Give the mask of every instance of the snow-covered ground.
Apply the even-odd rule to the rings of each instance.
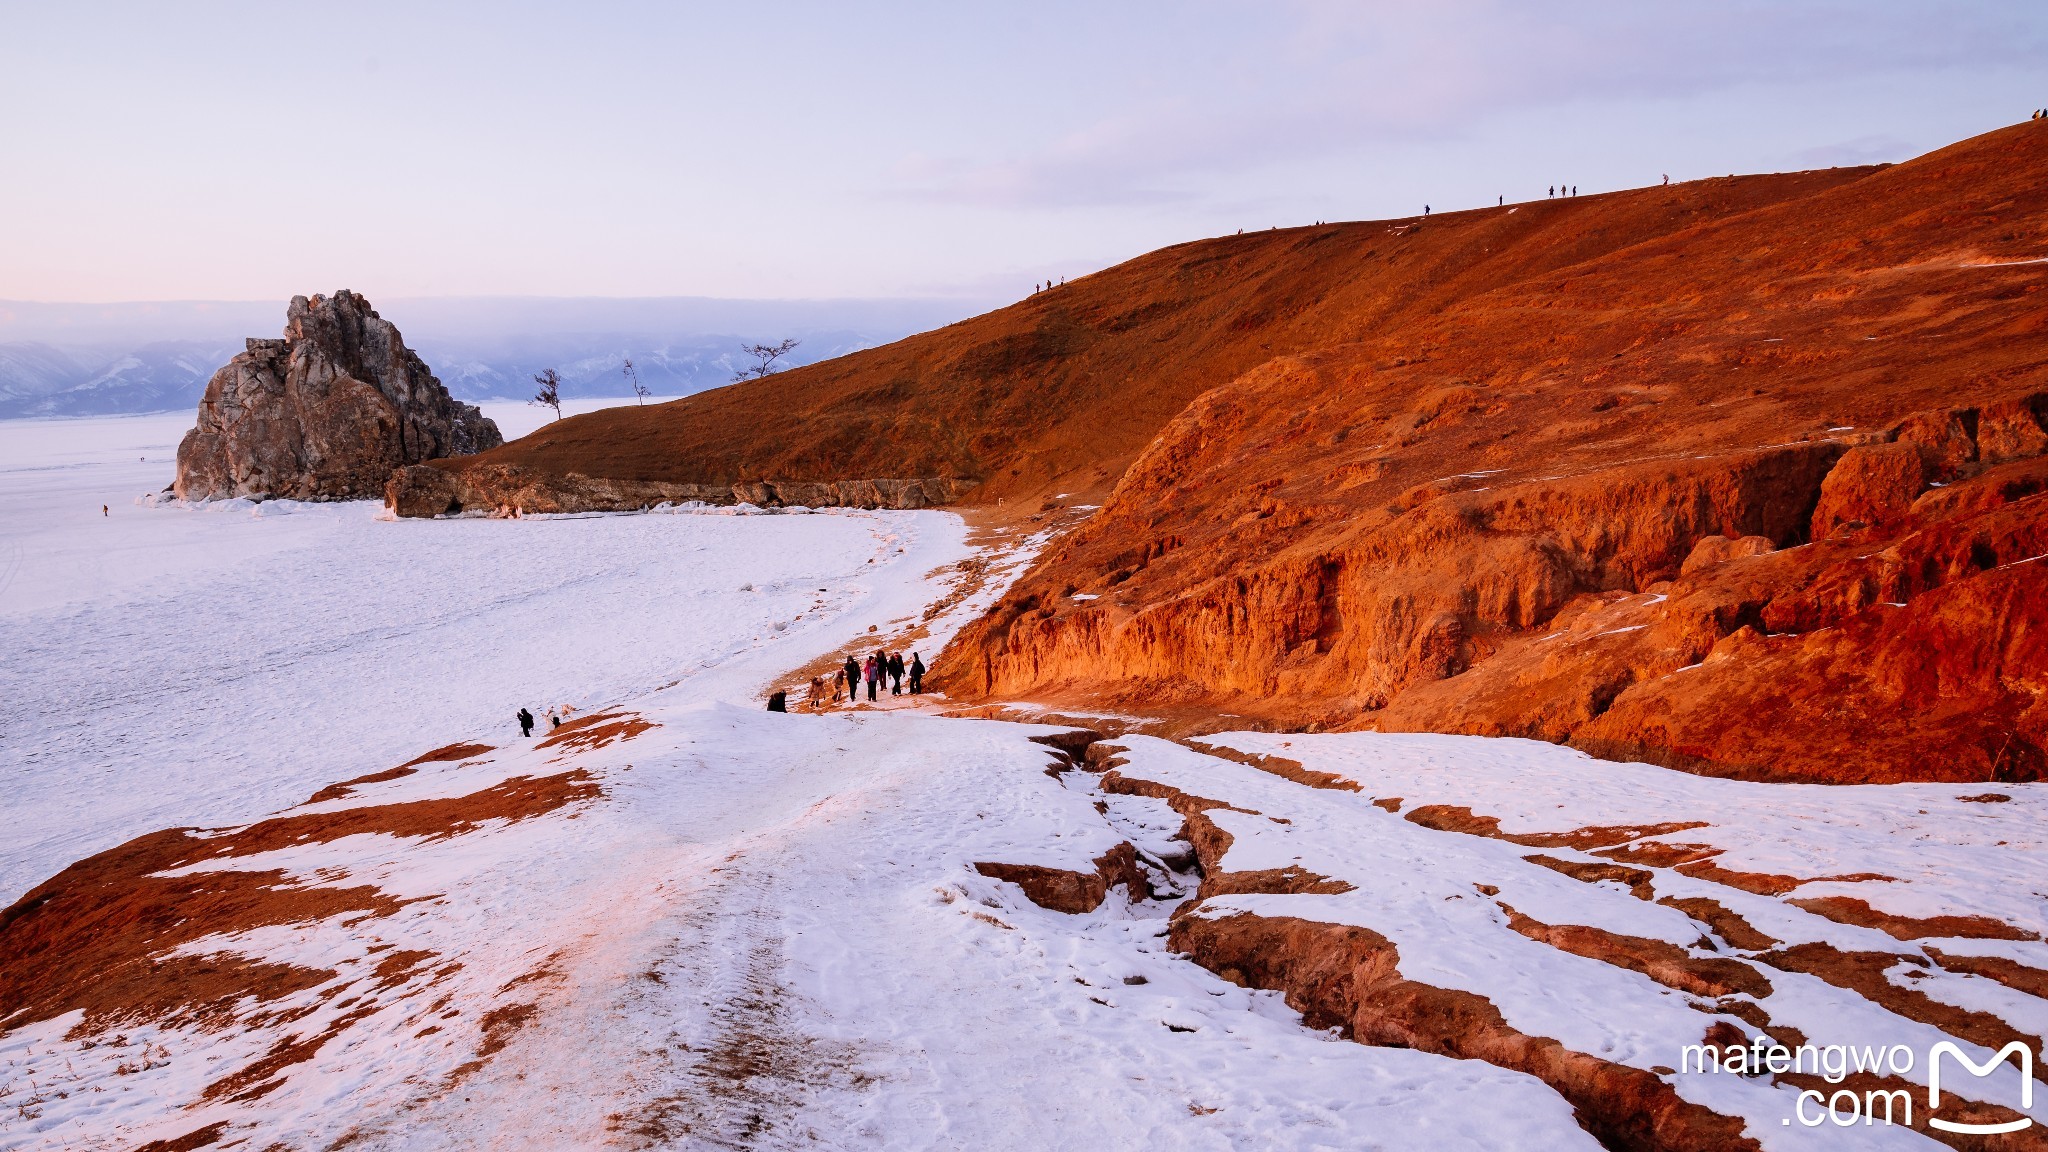
[[[719,667],[696,691],[751,700],[767,680],[872,625],[918,614],[925,573],[966,556],[961,522],[945,514],[712,515],[386,522],[373,502],[160,508],[135,503],[167,484],[184,417],[0,422],[0,683],[8,717],[0,734],[0,762],[10,833],[0,841],[0,892],[9,900],[73,860],[157,827],[245,821],[298,801],[323,784],[403,761],[433,743],[511,732],[513,712],[567,703],[583,708]]]
[[[1266,917],[1363,926],[1393,943],[1406,981],[1486,999],[1508,1027],[1665,1080],[1682,1099],[1738,1118],[1765,1148],[1933,1147],[1906,1128],[1796,1124],[1797,1084],[1670,1071],[1710,1024],[1793,1028],[1816,1044],[1908,1044],[1921,1058],[1951,1030],[2048,1032],[2048,1003],[2028,981],[2048,972],[2040,787],[1793,788],[1705,779],[1522,741],[1426,736],[1229,734],[1197,746],[1123,736],[1118,788],[1080,768],[1048,774],[1047,728],[899,710],[770,715],[761,693],[814,659],[926,624],[925,655],[997,593],[991,582],[925,623],[974,549],[950,514],[656,515],[393,523],[367,505],[156,507],[134,502],[165,483],[180,420],[128,418],[0,426],[0,687],[11,708],[0,746],[5,900],[129,837],[181,824],[220,830],[111,857],[3,930],[63,941],[30,972],[0,972],[0,1149],[125,1149],[184,1138],[178,1146],[411,1148],[1596,1148],[1564,1097],[1534,1076],[1476,1059],[1358,1044],[1306,1027],[1279,994],[1228,982],[1167,949],[1168,919],[1196,889],[1162,788],[1226,803],[1204,815],[1231,839],[1211,875],[1307,873],[1334,882],[1314,892],[1213,894],[1183,917]],[[1127,841],[1159,892],[1115,891],[1092,913],[1051,912],[977,863],[1081,872]],[[1768,984],[1719,996],[1673,986],[1672,959],[1747,964]],[[521,740],[512,711],[577,705],[584,725]],[[1846,896],[1899,919],[1888,933],[1800,899]],[[1358,787],[1315,787],[1237,760],[1279,756]],[[2018,1102],[2014,1075],[1963,1084],[1980,1101]]]
[[[1292,868],[1352,886],[1346,892],[1222,895],[1205,900],[1199,915],[1219,919],[1242,913],[1368,927],[1396,945],[1405,979],[1486,997],[1513,1028],[1619,1064],[1669,1073],[1717,1018],[1749,1034],[1742,1012],[1762,1008],[1774,1040],[1798,1034],[1817,1047],[1907,1047],[1915,1061],[1901,1079],[1924,1090],[1933,1046],[1959,1037],[1944,1009],[1975,1011],[2018,1032],[2036,1054],[2047,1031],[2048,899],[2042,867],[2048,786],[1787,786],[1703,778],[1647,765],[1605,763],[1543,742],[1436,735],[1229,733],[1205,743],[1329,774],[1335,787],[1317,787],[1161,739],[1120,737],[1122,775],[1229,805],[1207,813],[1232,840],[1220,867],[1230,873]],[[1766,1148],[1834,1148],[1836,1124],[1799,1124],[1799,1085],[1696,1071],[1667,1077],[1682,1098],[1743,1119]],[[1740,961],[1764,979],[1760,990],[1714,996],[1625,966],[1624,946],[1590,956],[1512,929],[1516,914],[1544,925],[1586,926],[1616,938],[1651,941],[1697,961]],[[1950,1070],[1947,1087],[2048,1120],[2048,1098],[2025,1107],[2016,1065],[1982,1082]],[[1830,917],[1795,901],[1844,896],[1922,923],[1894,934]],[[1894,958],[1877,965],[1900,995],[1888,1005],[1841,984],[1858,973],[1828,960],[1850,954]],[[2031,993],[1965,969],[1976,957],[1998,958],[2032,970]],[[1857,1147],[1931,1148],[1911,1130],[1859,1126]],[[1770,940],[1746,940],[1715,922],[1715,904]],[[1498,818],[1499,837],[1433,808]],[[2003,1040],[1960,1045],[1973,1060],[1988,1061]],[[1936,917],[1984,917],[2014,938],[1984,938],[1982,924]],[[1528,840],[1585,834],[1578,846]]]

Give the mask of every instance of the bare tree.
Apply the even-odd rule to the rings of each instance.
[[[650,395],[650,391],[642,384],[632,360],[628,357],[623,360],[623,374],[631,385],[634,393],[638,398],[640,404],[644,404],[645,399]]]
[[[559,391],[561,380],[556,370],[551,367],[532,377],[539,388],[530,403],[541,406],[549,407],[554,410],[556,420],[561,419],[561,402]]]
[[[744,346],[743,350],[758,362],[737,372],[734,377],[734,382],[763,378],[787,367],[775,363],[778,359],[799,345],[800,341],[793,339],[786,339],[777,344],[757,344]]]

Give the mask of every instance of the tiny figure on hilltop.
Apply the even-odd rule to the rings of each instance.
[[[110,514],[108,506],[103,503],[102,509],[103,517],[108,517]]]
[[[530,738],[534,727],[535,719],[528,709],[522,706],[516,715],[523,737]]]
[[[1423,214],[1425,218],[1429,216],[1431,211],[1431,207],[1427,204],[1425,204],[1424,214]]]
[[[918,653],[914,652],[909,667],[909,689],[912,695],[921,694],[922,690],[922,684],[926,669]]]
[[[1579,193],[1576,185],[1571,187],[1571,196],[1576,197]]]
[[[1547,186],[1546,193],[1546,198],[1554,198],[1556,193],[1555,186]]]
[[[1662,174],[1662,185],[1668,186],[1670,179],[1669,174]]]

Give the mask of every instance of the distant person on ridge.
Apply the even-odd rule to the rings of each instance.
[[[1575,198],[1578,194],[1578,188],[1574,185],[1571,189],[1571,195]]]
[[[1424,216],[1427,217],[1430,215],[1431,210],[1430,206],[1426,203],[1424,212]]]
[[[529,710],[522,706],[519,710],[516,717],[522,732],[522,737],[531,737],[535,720]]]
[[[926,670],[918,653],[914,652],[908,669],[911,695],[922,694],[922,681]]]
[[[1548,186],[1546,190],[1546,198],[1554,198],[1555,194],[1555,186]]]
[[[102,509],[104,518],[110,515],[109,509],[107,505],[103,504]]]
[[[899,652],[889,654],[887,666],[888,672],[892,682],[891,691],[892,695],[901,695],[903,688],[902,680],[905,673],[905,664]]]

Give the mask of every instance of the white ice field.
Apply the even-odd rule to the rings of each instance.
[[[183,414],[0,423],[0,680],[0,766],[11,830],[0,845],[0,890],[12,897],[76,859],[160,826],[245,821],[302,799],[309,790],[462,737],[503,737],[517,708],[612,701],[717,666],[698,691],[749,700],[767,679],[864,627],[921,609],[921,575],[964,554],[959,522],[950,516],[600,517],[574,520],[383,522],[374,503],[219,505],[200,511],[138,506],[136,499],[169,483],[176,444],[191,419]],[[513,432],[538,409],[493,410]]]
[[[79,859],[145,832],[473,795],[509,780],[581,770],[602,793],[553,812],[444,837],[368,833],[202,862],[190,870],[277,870],[300,886],[369,885],[407,903],[386,915],[287,923],[181,942],[175,951],[325,971],[322,983],[244,1007],[233,1026],[135,1020],[92,1034],[76,1013],[0,1023],[0,1149],[130,1149],[211,1129],[218,1147],[357,1148],[1591,1149],[1566,1100],[1536,1078],[1476,1061],[1361,1045],[1305,1028],[1277,994],[1231,985],[1165,948],[1173,895],[1066,916],[973,869],[988,860],[1080,870],[1125,839],[1153,861],[1178,855],[1164,802],[1103,791],[1091,773],[1048,774],[1036,727],[897,712],[784,717],[760,711],[763,689],[815,657],[921,616],[970,547],[961,521],[945,513],[606,516],[506,521],[386,522],[372,505],[150,508],[133,501],[167,482],[182,416],[0,424],[0,805],[0,906]],[[1429,828],[1403,817],[1428,804],[1498,816],[1509,835],[1619,824],[1704,823],[1642,842],[1692,842],[1732,872],[1888,877],[1806,884],[1786,896],[1849,895],[1902,917],[1988,916],[2037,936],[2048,926],[2042,786],[2002,787],[1996,804],[1954,788],[1784,789],[1604,763],[1542,744],[1458,737],[1241,735],[1212,742],[1294,759],[1360,786],[1314,789],[1167,741],[1128,738],[1124,776],[1226,801],[1227,871],[1298,868],[1352,885],[1349,893],[1217,897],[1203,909],[1365,925],[1395,941],[1407,978],[1489,997],[1511,1026],[1633,1068],[1665,1068],[1729,1007],[1508,929],[1504,905],[1544,923],[1586,925],[1707,955],[1743,955],[1678,908],[1531,859],[1598,866],[1605,857]],[[1928,948],[2048,970],[2039,939],[1902,939],[1658,865],[1657,894],[1715,899],[1782,943],[1905,956],[1886,979],[2034,1036],[2048,1030],[2048,1001],[2001,982],[1910,959]],[[1797,1088],[1765,1078],[1674,1077],[1680,1097],[1736,1117],[1765,1148],[1937,1148],[1907,1128],[1795,1123]],[[1816,977],[1766,967],[1772,990],[1751,1002],[1820,1043],[1932,1045],[1945,1033]],[[563,703],[631,712],[655,727],[595,748],[540,748],[518,738],[512,711]],[[493,747],[314,805],[309,794],[458,741]],[[2016,1076],[1967,1084],[1978,1099],[2017,1103]],[[940,633],[987,603],[991,587],[935,622]],[[427,957],[380,979],[391,956]]]

